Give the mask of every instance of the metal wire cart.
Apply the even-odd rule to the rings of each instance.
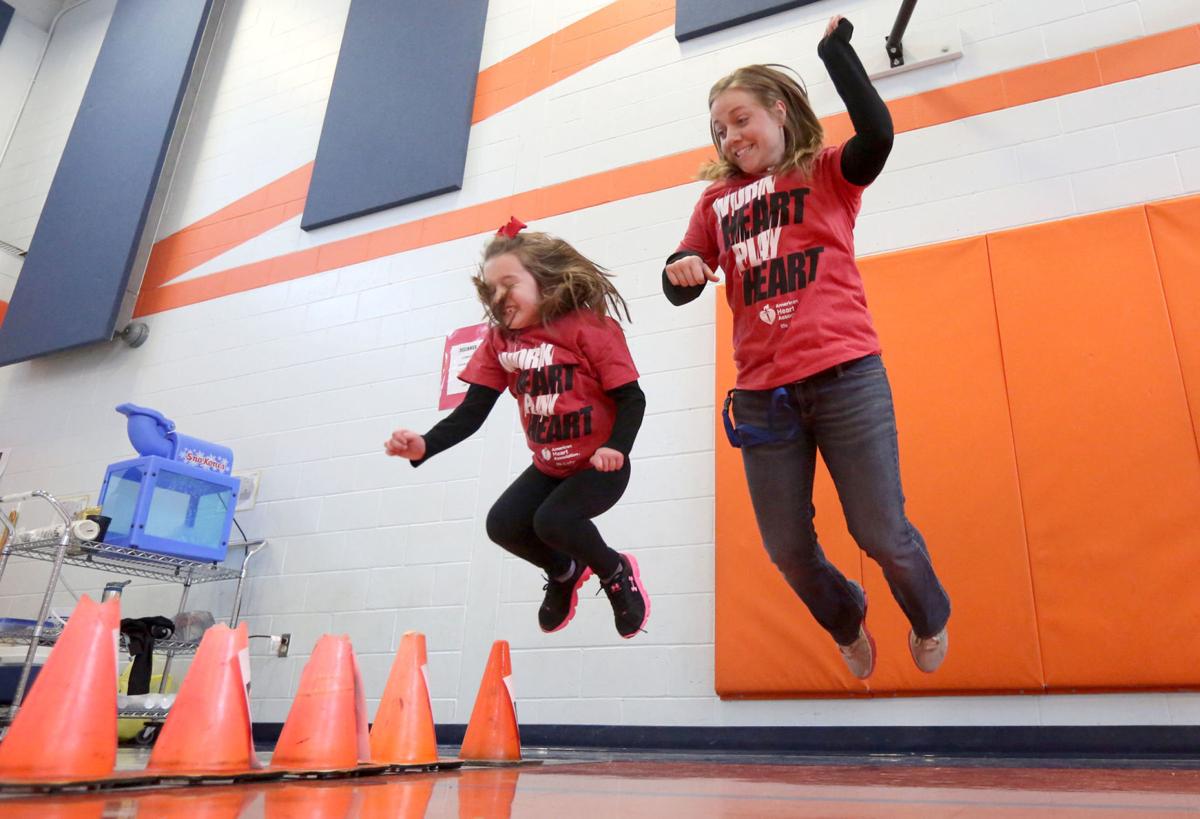
[[[0,710],[0,726],[10,723],[20,708],[39,647],[53,645],[62,630],[46,623],[63,565],[69,565],[180,584],[182,588],[178,612],[184,612],[191,587],[195,584],[232,580],[238,581],[228,624],[232,627],[238,623],[247,568],[251,558],[268,545],[266,540],[252,540],[228,544],[232,548],[244,550],[239,568],[218,563],[197,561],[77,539],[72,533],[72,517],[56,498],[44,490],[34,490],[0,497],[0,506],[39,498],[51,506],[64,525],[61,536],[16,543],[14,527],[6,515],[0,514],[0,524],[7,534],[0,556],[0,583],[11,557],[48,561],[52,564],[38,616],[31,629],[0,631],[0,644],[29,644],[11,706]],[[157,641],[153,650],[166,656],[158,692],[164,693],[171,662],[175,656],[195,653],[199,642],[170,639]],[[119,716],[159,720],[166,719],[166,708],[130,708],[119,710]]]

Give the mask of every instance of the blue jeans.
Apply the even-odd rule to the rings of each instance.
[[[820,624],[843,646],[855,640],[865,613],[865,599],[826,558],[815,533],[812,497],[816,454],[819,449],[834,481],[851,535],[863,551],[881,566],[892,593],[920,638],[938,634],[949,618],[951,604],[934,571],[923,538],[905,516],[892,395],[881,357],[872,354],[787,386],[786,408],[776,406],[773,425],[778,432],[791,432],[792,438],[742,448],[744,467],[758,525],[768,555]],[[737,390],[732,398],[735,422],[767,429],[773,390]]]

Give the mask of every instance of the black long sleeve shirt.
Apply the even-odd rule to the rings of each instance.
[[[415,468],[435,455],[468,438],[479,429],[494,406],[501,393],[494,389],[472,383],[469,387],[463,402],[449,415],[439,422],[424,435],[426,450],[424,457],[410,462]],[[606,392],[616,404],[612,433],[603,446],[616,450],[628,457],[644,417],[645,396],[636,380]]]

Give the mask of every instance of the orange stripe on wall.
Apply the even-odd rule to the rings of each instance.
[[[8,309],[8,302],[0,301],[0,324],[2,324]]]
[[[527,219],[543,218],[640,194],[649,193],[693,181],[697,165],[713,155],[713,149],[707,146],[492,201],[218,273],[189,282],[143,290],[136,315],[146,315],[433,244],[488,231],[517,212]],[[1163,71],[1200,63],[1200,24],[949,86],[888,102],[898,134]],[[822,119],[830,143],[840,142],[852,133],[847,114],[841,113]],[[314,267],[311,254],[321,257]]]
[[[143,289],[160,286],[227,251],[302,213],[314,163],[311,162],[238,200],[205,218],[157,242],[153,247],[143,281]]]
[[[472,125],[503,110],[565,78],[673,24],[675,0],[618,0],[478,73]],[[161,286],[225,252],[281,224],[303,212],[313,166],[311,162],[154,244],[142,289]]]
[[[1176,30],[955,84],[888,103],[898,132],[913,130],[1043,100],[1195,64],[1200,61],[1200,26],[1193,25]]]
[[[141,291],[134,316],[147,315],[386,256],[491,231],[516,213],[526,220],[540,219],[683,184],[693,178],[697,166],[714,153],[708,147],[609,171],[380,230],[266,260],[237,267],[200,278]]]
[[[473,122],[478,122],[635,43],[674,24],[675,0],[619,0],[480,72],[477,83]]]

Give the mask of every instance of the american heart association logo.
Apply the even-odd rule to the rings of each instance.
[[[759,319],[767,325],[772,325],[776,320],[777,316],[776,312],[771,305],[764,305],[758,315]]]

